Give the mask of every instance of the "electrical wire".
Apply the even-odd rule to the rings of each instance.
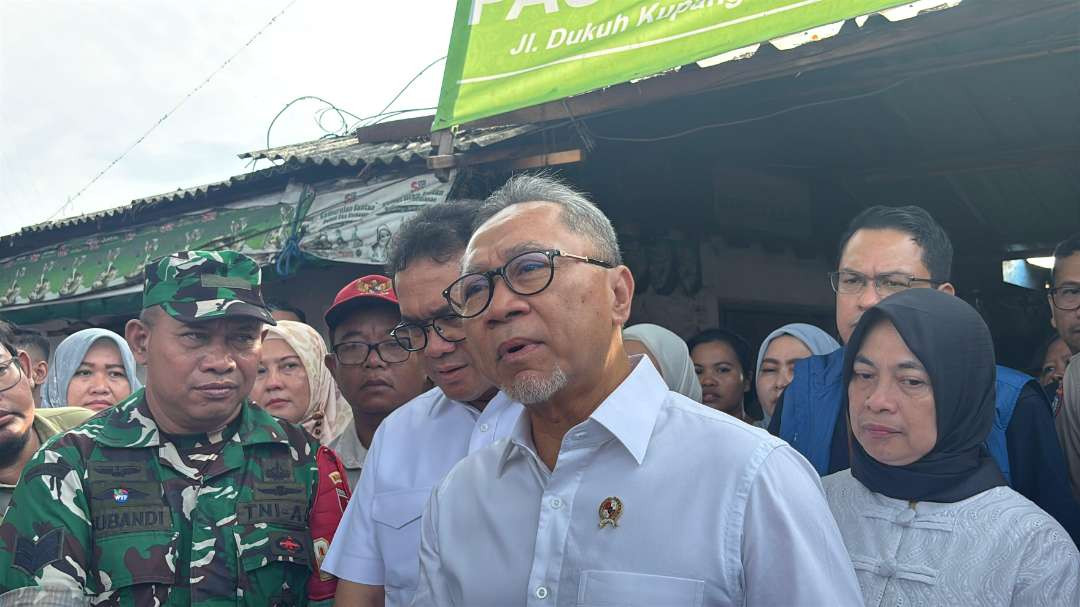
[[[443,56],[436,59],[427,65],[408,81],[405,85],[391,100],[377,115],[381,115],[387,111],[408,89],[413,83],[429,69],[440,62],[445,60],[447,56]]]
[[[189,92],[118,156],[110,162],[85,185],[73,195],[68,197],[67,201],[48,217],[45,221],[51,221],[71,206],[73,202],[92,186],[114,166],[122,160],[175,112],[204,87],[219,73],[225,69],[237,56],[247,48],[295,4],[299,0],[290,0],[290,2],[286,5],[253,35],[244,45],[230,56],[208,76],[193,89]]]
[[[353,131],[362,126],[369,120],[376,120],[372,124],[377,123],[388,117],[414,111],[437,109],[437,106],[399,110],[388,112],[389,108],[425,73],[432,67],[445,60],[447,56],[442,56],[429,63],[411,78],[378,113],[366,117],[362,117],[341,108],[332,102],[314,95],[306,95],[298,97],[288,102],[273,118],[267,128],[265,139],[265,149],[271,149],[270,138],[272,128],[283,114],[296,103],[305,100],[316,100],[326,105],[316,111],[314,117],[317,127],[324,132],[323,137],[340,136]],[[338,128],[332,129],[327,128],[323,121],[329,112],[336,114],[341,124]],[[255,170],[259,158],[255,158],[247,165],[251,171]],[[350,126],[345,116],[355,119],[354,123]]]

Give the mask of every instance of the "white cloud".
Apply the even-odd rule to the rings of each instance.
[[[44,220],[242,46],[260,28],[290,0],[189,0],[180,4],[163,0],[72,2],[57,0],[3,0],[0,4],[0,235]],[[223,179],[246,170],[235,154],[264,147],[267,125],[286,102],[303,95],[317,95],[359,115],[377,113],[415,73],[436,58],[446,54],[455,3],[445,0],[396,0],[389,2],[346,0],[297,0],[285,14],[73,204],[64,217],[123,205],[133,199]],[[312,119],[318,103],[301,101],[277,121],[270,142],[272,146],[318,138],[323,134]],[[395,109],[436,105],[443,67],[439,64],[423,76],[394,104]]]

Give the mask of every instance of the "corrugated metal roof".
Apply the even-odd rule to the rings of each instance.
[[[10,245],[24,237],[102,221],[148,210],[163,204],[210,197],[241,185],[253,184],[313,166],[347,166],[354,167],[373,164],[391,165],[426,159],[431,152],[430,140],[426,137],[392,142],[360,143],[355,135],[322,139],[241,154],[240,158],[263,159],[282,163],[274,166],[234,176],[222,181],[181,189],[133,200],[129,204],[94,213],[28,226],[13,234],[0,237],[0,245]],[[476,146],[483,147],[504,141],[537,130],[535,125],[479,128],[461,132],[455,139],[455,150],[464,151]]]
[[[426,136],[392,142],[358,142],[355,135],[323,139],[240,154],[240,158],[263,159],[274,161],[296,162],[302,164],[326,165],[337,166],[342,165],[355,166],[380,162],[388,165],[396,161],[409,162],[418,159],[426,159],[431,153],[430,137]],[[455,151],[462,152],[474,147],[483,147],[531,132],[539,128],[533,125],[482,128],[459,132],[454,139]]]

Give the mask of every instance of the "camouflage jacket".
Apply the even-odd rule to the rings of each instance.
[[[32,599],[41,587],[68,588],[85,593],[94,605],[200,605],[308,605],[305,587],[314,567],[308,519],[317,487],[316,442],[298,427],[276,419],[247,402],[238,418],[219,434],[197,437],[167,437],[156,428],[141,390],[113,408],[99,414],[81,426],[50,440],[27,464],[0,532],[0,601]]]

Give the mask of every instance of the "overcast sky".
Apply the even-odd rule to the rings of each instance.
[[[286,6],[291,0],[96,0],[0,0],[0,235],[44,221],[218,67]],[[424,66],[446,54],[455,2],[448,0],[296,0],[280,18],[137,147],[77,199],[60,218],[124,205],[138,198],[224,179],[248,170],[236,154],[265,147],[266,130],[273,117],[290,100],[305,95],[320,96],[361,117],[378,112]],[[271,134],[271,146],[316,139],[324,134],[313,118],[321,103],[299,102],[278,120]],[[443,68],[441,62],[417,81],[390,109],[435,106]],[[336,126],[333,116],[326,116],[327,127]]]

